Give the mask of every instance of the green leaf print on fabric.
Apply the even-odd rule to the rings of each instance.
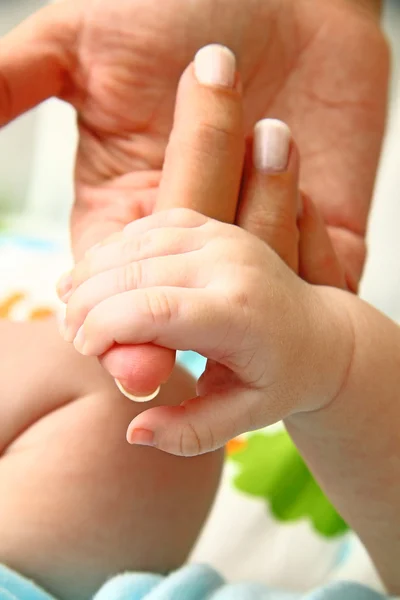
[[[317,484],[289,436],[284,430],[271,434],[258,433],[248,436],[242,444],[228,448],[228,455],[239,467],[239,471],[234,480],[235,487],[241,491],[250,495],[263,498],[267,501],[273,514],[279,521],[286,522],[295,521],[305,518],[310,519],[316,531],[328,538],[344,534],[349,528],[340,516]]]

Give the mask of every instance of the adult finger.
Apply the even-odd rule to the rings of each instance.
[[[184,72],[179,85],[173,128],[167,149],[159,193],[155,207],[156,211],[180,207],[189,208],[213,218],[228,222],[234,222],[241,180],[244,155],[244,133],[242,101],[236,68],[236,58],[228,48],[215,44],[199,50],[193,63]],[[133,366],[132,377],[125,378],[124,387],[130,392],[136,390],[138,369],[133,359],[133,351],[136,360],[140,361],[140,353],[135,349],[124,346],[113,350],[114,366],[118,365],[119,356],[122,364],[127,362]],[[161,363],[154,362],[153,376]],[[164,354],[165,360],[172,360]],[[127,353],[132,353],[128,359]]]
[[[299,213],[299,192],[298,188],[299,172],[299,157],[297,149],[292,139],[290,130],[286,124],[274,119],[264,119],[256,124],[254,131],[254,139],[249,141],[246,159],[245,175],[241,195],[237,218],[238,225],[255,235],[270,245],[281,258],[296,272],[298,267],[298,235],[297,220]]]
[[[69,90],[70,76],[73,71],[75,46],[81,10],[80,3],[70,2],[61,2],[44,8],[29,18],[0,40],[0,127],[51,96],[63,97]]]
[[[187,68],[180,81],[173,129],[167,149],[156,210],[178,207],[190,208],[209,217],[228,222],[234,222],[241,179],[244,156],[244,131],[242,101],[237,77],[235,56],[228,48],[214,44],[199,50],[192,65]]]
[[[301,215],[298,222],[300,232],[299,249],[299,272],[300,276],[311,284],[320,285],[324,285],[347,289],[347,286],[342,264],[338,259],[323,219],[317,208],[308,196],[302,194],[302,201],[303,206]]]
[[[365,264],[367,252],[365,237],[361,234],[356,233],[342,227],[338,227],[328,226],[327,228],[333,247],[344,270],[344,275],[348,289],[353,293],[357,293]]]

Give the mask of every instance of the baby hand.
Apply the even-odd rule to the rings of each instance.
[[[299,412],[317,409],[330,401],[339,390],[347,364],[343,319],[325,299],[318,288],[308,285],[295,275],[269,246],[249,233],[235,226],[224,224],[187,209],[175,209],[146,217],[127,226],[121,238],[107,246],[94,249],[89,257],[91,276],[78,287],[68,302],[67,321],[70,335],[76,331],[75,346],[82,354],[100,356],[115,344],[139,344],[150,343],[176,350],[195,350],[210,360],[197,388],[198,397],[178,407],[159,407],[148,410],[134,419],[128,431],[128,442],[146,443],[175,454],[192,455],[216,449],[238,434],[265,426]],[[341,356],[337,356],[337,347],[344,349]]]
[[[256,125],[253,147],[250,138],[247,148],[244,179],[241,183],[244,148],[244,132],[242,102],[233,56],[226,48],[211,46],[200,50],[193,65],[186,70],[179,85],[175,118],[154,210],[185,207],[226,222],[232,222],[236,215],[236,223],[269,244],[287,264],[309,282],[343,287],[344,276],[321,218],[310,201],[305,202],[302,217],[297,219],[299,206],[298,175],[299,161],[296,147],[292,140],[288,127],[281,122],[267,119]],[[175,363],[175,351],[152,344],[136,345],[116,345],[99,358],[102,364],[135,398],[146,397],[168,379]],[[73,271],[73,275],[62,279],[59,296],[65,301],[88,275],[85,260]],[[214,68],[225,61],[224,74],[233,69],[228,85],[217,85]],[[210,65],[212,77],[207,84],[205,76]],[[107,268],[108,261],[99,269]],[[239,198],[239,209],[235,208]]]

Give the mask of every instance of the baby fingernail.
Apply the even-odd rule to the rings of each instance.
[[[73,341],[73,344],[76,350],[82,353],[84,352],[85,343],[86,343],[84,328],[85,327],[81,326],[78,331]]]
[[[128,430],[127,435],[127,440],[129,444],[135,445],[148,446],[155,447],[154,433],[150,430],[139,428],[135,428],[137,429]]]
[[[127,398],[135,402],[141,403],[145,403],[150,401],[157,397],[160,391],[161,387],[159,386],[155,391],[148,395],[134,395],[128,392],[119,380],[115,379],[116,385],[122,394]]]
[[[67,302],[72,293],[73,282],[71,273],[69,272],[62,276],[57,284],[57,293],[59,297],[63,302]]]
[[[236,58],[232,51],[226,47],[218,44],[211,44],[200,49],[197,53],[194,60],[194,69],[197,80],[202,84],[212,86],[219,86],[229,88],[233,88],[235,83],[236,75]]]
[[[73,342],[74,343],[77,336],[75,328],[68,325],[67,319],[65,318],[60,321],[59,326],[59,331],[65,342],[71,343]]]
[[[254,144],[253,159],[254,165],[257,170],[272,174],[283,172],[287,169],[288,163],[291,138],[291,132],[288,126],[281,121],[274,119],[263,119],[257,123],[254,129]]]

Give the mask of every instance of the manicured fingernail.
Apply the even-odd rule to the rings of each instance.
[[[255,168],[266,173],[279,173],[285,171],[288,165],[289,153],[291,137],[291,132],[288,126],[281,121],[273,119],[263,119],[257,123],[254,129],[254,144],[253,159]]]
[[[144,395],[134,395],[128,392],[118,379],[115,379],[115,383],[122,394],[130,400],[140,403],[145,403],[150,401],[157,397],[160,391],[161,387],[159,386],[155,391],[148,395],[142,396]]]
[[[197,80],[202,84],[212,86],[219,86],[229,88],[233,88],[235,83],[236,75],[236,58],[232,51],[226,47],[218,44],[211,44],[200,49],[197,53],[194,60],[194,69]]]
[[[85,343],[86,343],[84,328],[85,327],[81,326],[78,331],[73,341],[73,344],[76,350],[82,353],[84,352]]]
[[[62,302],[67,302],[69,298],[72,294],[72,290],[73,282],[71,273],[70,272],[63,275],[58,282],[56,287],[58,296]]]
[[[127,439],[128,443],[138,445],[146,446],[150,446],[155,447],[154,434],[152,431],[146,429],[139,428],[131,430],[128,429],[127,435]]]

